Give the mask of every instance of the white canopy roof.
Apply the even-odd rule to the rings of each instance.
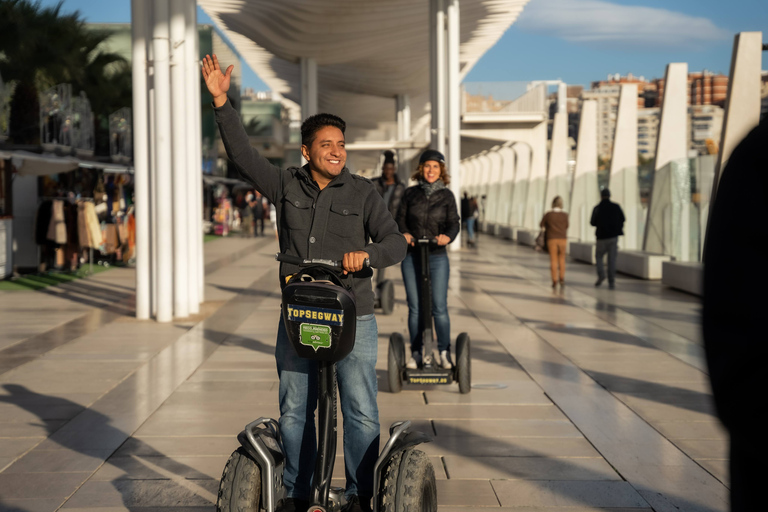
[[[428,0],[370,0],[353,2],[346,0],[197,0],[199,4],[233,43],[246,61],[272,89],[293,102],[300,103],[299,60],[302,56],[316,58],[318,66],[318,109],[340,115],[348,124],[347,140],[352,143],[367,140],[396,140],[395,95],[406,94],[410,97],[413,139],[425,141],[429,117],[429,47]],[[461,77],[465,76],[484,53],[492,47],[518,16],[528,0],[460,0],[461,43],[460,48]]]

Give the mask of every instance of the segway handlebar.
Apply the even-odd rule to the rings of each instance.
[[[418,239],[415,239],[416,243],[421,244],[435,245],[439,244],[437,238],[422,238]]]
[[[280,253],[277,253],[274,258],[278,261],[303,267],[314,265],[323,265],[335,268],[343,268],[343,260],[317,259],[306,259],[295,256],[288,255]],[[364,268],[370,267],[370,262],[368,258],[366,258],[364,264]]]

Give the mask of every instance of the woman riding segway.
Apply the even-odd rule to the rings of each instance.
[[[403,196],[396,220],[409,245],[408,253],[402,263],[402,273],[407,295],[409,314],[408,322],[411,356],[406,365],[410,369],[415,369],[431,358],[432,354],[422,354],[423,343],[420,318],[419,281],[421,266],[416,246],[416,239],[433,239],[437,241],[429,247],[429,268],[431,279],[432,314],[437,334],[441,367],[449,369],[453,367],[450,348],[450,320],[447,307],[447,296],[449,272],[449,263],[446,248],[460,232],[460,220],[454,195],[446,186],[451,181],[446,169],[444,156],[436,150],[426,150],[419,159],[419,166],[411,177],[419,183],[407,189]]]

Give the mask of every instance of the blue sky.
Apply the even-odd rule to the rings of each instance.
[[[647,78],[662,77],[668,62],[688,62],[690,69],[728,73],[734,34],[741,31],[763,31],[768,41],[768,0],[531,0],[518,20],[475,66],[467,77],[466,81],[525,81],[543,79],[562,79],[568,83],[586,85],[611,73],[643,75]],[[130,18],[130,0],[64,0],[64,12],[78,10],[88,22],[127,22]],[[246,65],[244,69],[244,84],[261,91],[267,87]],[[43,0],[43,5],[55,5],[58,0]],[[211,22],[200,10],[200,22]]]

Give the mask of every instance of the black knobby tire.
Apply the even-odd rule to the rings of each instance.
[[[392,280],[384,280],[379,286],[379,292],[380,306],[384,315],[391,315],[394,309],[394,286]]]
[[[261,474],[258,465],[247,453],[244,448],[240,447],[232,453],[225,466],[220,483],[216,508],[217,512],[259,512],[259,506],[261,490]]]
[[[470,345],[470,336],[466,333],[462,333],[457,337],[456,346],[456,380],[458,381],[460,393],[465,394],[471,392],[471,368]]]
[[[393,333],[390,337],[388,349],[388,380],[390,392],[395,393],[399,393],[402,389],[402,385],[401,374],[405,364],[405,355],[404,340],[402,335],[398,333]]]
[[[382,483],[379,497],[379,512],[437,512],[437,495],[434,469],[427,455],[422,451],[414,449],[408,449],[394,455],[389,461],[382,474]]]

